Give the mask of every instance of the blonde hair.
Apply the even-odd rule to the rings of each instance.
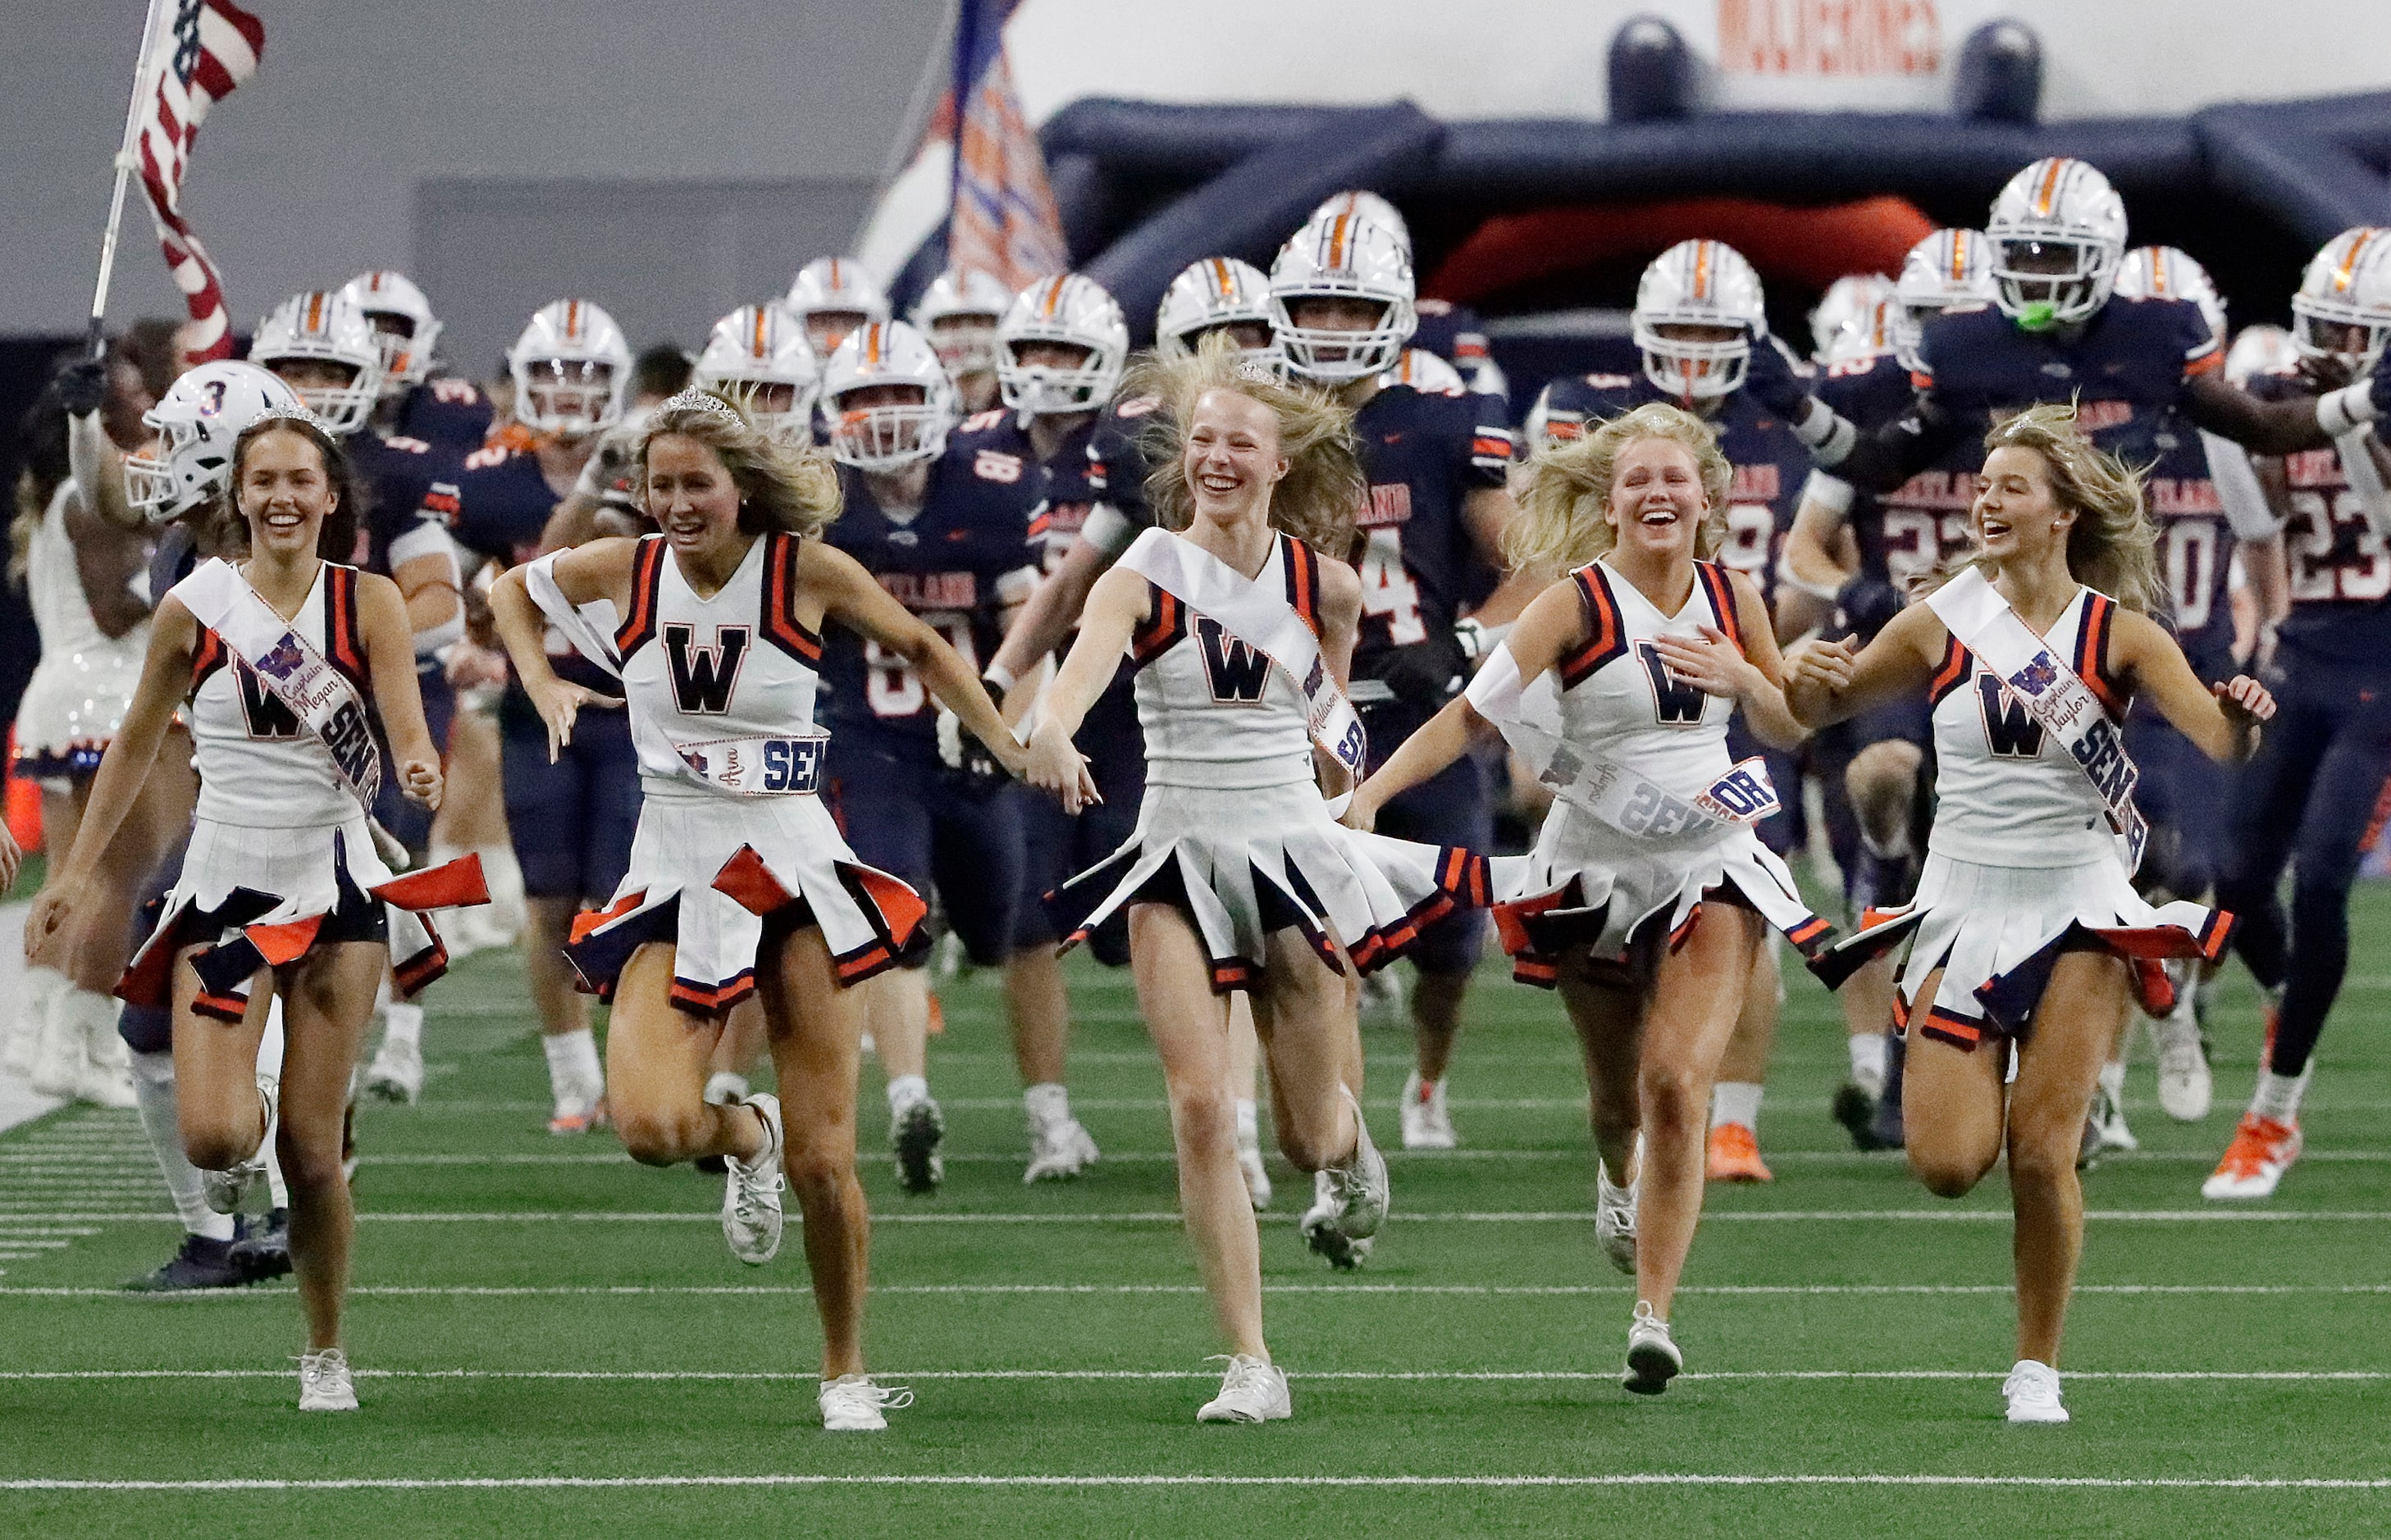
[[[1217,332],[1201,340],[1195,352],[1174,359],[1150,354],[1140,362],[1124,387],[1124,396],[1152,396],[1158,404],[1140,439],[1150,468],[1144,489],[1157,526],[1181,531],[1192,524],[1194,506],[1183,466],[1185,427],[1202,395],[1216,389],[1240,394],[1269,408],[1276,419],[1280,453],[1288,462],[1288,471],[1271,492],[1270,524],[1332,557],[1345,558],[1352,544],[1356,515],[1368,493],[1349,406],[1311,384],[1287,380],[1239,357],[1231,339]]]
[[[2160,590],[2156,571],[2156,531],[2146,512],[2141,472],[2117,456],[2096,448],[2079,424],[2075,404],[2038,403],[1995,424],[1983,440],[1986,453],[2010,446],[2033,451],[2044,461],[2054,502],[2078,515],[2067,541],[2067,566],[2079,582],[2108,595],[2128,609],[2146,611]],[[1980,554],[1958,563],[1947,576],[1985,561]]]
[[[741,494],[740,528],[749,534],[775,529],[801,536],[818,535],[840,516],[843,495],[836,467],[825,450],[808,443],[795,443],[758,428],[735,403],[712,392],[685,391],[656,407],[641,433],[636,461],[643,507],[649,449],[660,436],[679,435],[705,444],[721,461]]]
[[[1732,468],[1710,427],[1695,415],[1666,403],[1648,403],[1602,423],[1581,437],[1537,449],[1526,464],[1515,493],[1520,512],[1506,532],[1505,549],[1516,569],[1553,578],[1596,560],[1615,546],[1618,532],[1606,519],[1619,456],[1631,443],[1659,438],[1683,445],[1695,460],[1708,507],[1695,537],[1695,556],[1703,560],[1713,555],[1725,539]]]

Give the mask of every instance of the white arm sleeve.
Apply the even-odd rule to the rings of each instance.
[[[1109,559],[1117,559],[1141,532],[1140,528],[1112,505],[1099,502],[1092,507],[1081,528],[1080,536],[1105,553]]]
[[[2379,537],[2391,539],[2391,492],[2387,492],[2378,467],[2369,447],[2373,430],[2362,425],[2337,436],[2335,443],[2344,471],[2354,494],[2361,500],[2371,526]]]
[[[2238,540],[2261,541],[2277,533],[2280,527],[2244,449],[2241,445],[2204,430],[2200,432],[2213,481],[2229,522]]]

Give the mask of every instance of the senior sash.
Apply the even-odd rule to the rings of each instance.
[[[523,566],[527,594],[548,621],[587,660],[619,679],[622,666],[608,628],[587,610],[601,609],[602,600],[585,609],[576,606],[564,596],[553,573],[557,561],[566,551],[559,549]],[[611,613],[611,605],[601,611]]]
[[[1183,536],[1150,527],[1133,541],[1118,561],[1205,616],[1287,672],[1305,699],[1310,737],[1360,780],[1366,758],[1366,738],[1352,705],[1327,672],[1316,637],[1290,605],[1272,587],[1249,579]]]
[[[812,795],[818,792],[821,765],[831,735],[819,729],[795,734],[674,743],[674,748],[689,776],[710,788],[741,796],[762,797]]]
[[[1473,707],[1502,732],[1507,745],[1559,799],[1585,812],[1617,830],[1644,841],[1689,842],[1727,827],[1751,825],[1777,811],[1780,803],[1764,761],[1758,755],[1738,764],[1705,789],[1688,798],[1667,789],[1625,765],[1568,742],[1563,727],[1557,674],[1552,670],[1525,685],[1507,641],[1490,654],[1466,693]]]
[[[2132,800],[2139,771],[2126,751],[2121,727],[2108,716],[2087,685],[2024,622],[1977,567],[1971,567],[1927,597],[1926,602],[1962,646],[2001,680],[2005,690],[2063,745],[2104,805],[2120,856],[2129,875],[2138,869],[2147,841],[2148,827]]]
[[[381,759],[363,699],[355,685],[263,599],[234,566],[221,558],[209,558],[175,586],[171,593],[245,665],[325,749],[342,785],[370,815],[381,783]]]

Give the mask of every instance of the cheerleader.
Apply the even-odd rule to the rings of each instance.
[[[1152,366],[1141,388],[1158,397],[1156,468],[1146,486],[1157,520],[1091,589],[1077,640],[1042,702],[1030,742],[1030,780],[1059,794],[1069,813],[1085,806],[1086,764],[1071,738],[1129,653],[1148,772],[1136,830],[1115,853],[1058,889],[1054,904],[1069,944],[1124,912],[1139,1001],[1167,1076],[1183,1212],[1231,1361],[1220,1394],[1198,1411],[1199,1421],[1260,1422],[1291,1415],[1286,1380],[1263,1340],[1257,1223],[1236,1157],[1227,993],[1247,992],[1271,1070],[1274,1125],[1284,1154],[1304,1173],[1328,1172],[1331,1200],[1305,1219],[1306,1241],[1340,1268],[1359,1263],[1388,1212],[1387,1170],[1363,1123],[1355,967],[1375,968],[1484,884],[1483,864],[1465,852],[1411,845],[1338,828],[1317,785],[1312,722],[1339,784],[1363,759],[1362,731],[1343,691],[1362,602],[1355,572],[1315,551],[1345,548],[1364,487],[1348,412],[1318,390],[1286,383],[1221,343]]]
[[[2094,448],[2068,405],[2031,406],[1992,429],[1971,520],[1976,553],[1954,578],[1901,613],[1861,650],[1841,641],[1798,648],[1789,668],[1789,702],[1802,721],[1818,726],[1921,692],[1932,701],[1939,799],[1925,865],[1911,905],[1866,916],[1861,930],[1812,966],[1832,985],[1874,956],[1907,941],[1894,1012],[1909,1037],[1904,1094],[1907,1160],[1919,1180],[1939,1197],[1961,1198],[2007,1153],[2015,1227],[2018,1360],[2003,1385],[2011,1423],[2065,1423],[2058,1367],[2062,1323],[2081,1248],[2083,1213],[2074,1161],[2098,1075],[2132,990],[2154,1015],[2172,1003],[2162,959],[2221,956],[2233,917],[2184,901],[2152,907],[2131,886],[2141,827],[2119,732],[2130,699],[2139,694],[2213,761],[2246,761],[2275,702],[2248,676],[2204,687],[2169,633],[2142,610],[2155,589],[2153,534],[2136,474]]]
[[[349,1080],[389,957],[387,905],[411,911],[479,901],[478,876],[467,866],[396,878],[381,861],[367,812],[382,772],[369,713],[379,713],[407,797],[436,807],[443,782],[416,688],[411,628],[394,584],[317,558],[318,538],[351,486],[340,447],[311,413],[285,408],[262,415],[232,444],[232,487],[250,543],[246,562],[205,561],[161,601],[140,684],[103,761],[65,870],[28,918],[29,937],[48,937],[102,898],[97,880],[184,696],[201,787],[188,854],[155,931],[128,966],[118,991],[136,1004],[174,1003],[176,1095],[186,1155],[209,1175],[213,1206],[233,1213],[258,1168],[259,1145],[272,1134],[292,1203],[290,1246],[308,1328],[300,1371],[302,1410],[353,1410],[357,1405],[341,1333],[354,1217],[341,1161]],[[270,995],[282,997],[285,1042],[278,1084],[255,1072]],[[401,969],[437,957],[437,938]]]
[[[691,391],[661,405],[641,434],[635,480],[661,535],[595,540],[509,572],[492,591],[497,626],[555,751],[570,742],[581,707],[614,700],[557,675],[542,637],[549,622],[622,682],[644,796],[629,866],[611,904],[578,919],[567,954],[586,984],[611,1002],[606,1094],[623,1142],[636,1160],[657,1166],[717,1155],[727,1162],[722,1229],[735,1256],[760,1265],[782,1239],[783,1172],[795,1184],[824,1344],[819,1402],[825,1429],[876,1431],[911,1393],[874,1385],[865,1373],[861,1338],[869,1220],[856,1173],[856,1101],[861,1019],[856,984],[892,967],[917,931],[925,905],[909,886],[856,860],[817,793],[828,738],[812,725],[824,618],[837,620],[905,661],[1010,770],[1025,757],[964,661],[854,560],[819,537],[839,512],[838,481],[825,455],[760,430],[718,397]],[[716,1041],[731,1008],[760,994],[780,1090],[715,1104],[704,1098]],[[606,599],[627,621],[611,635],[588,623],[583,609]]]
[[[1674,405],[1650,402],[1531,459],[1508,550],[1519,571],[1570,574],[1540,594],[1465,693],[1417,731],[1357,792],[1345,820],[1367,828],[1386,802],[1461,758],[1482,724],[1493,724],[1558,798],[1528,858],[1495,862],[1498,928],[1520,981],[1558,989],[1583,1047],[1598,1151],[1596,1235],[1616,1266],[1637,1277],[1623,1386],[1656,1395],[1683,1367],[1668,1315],[1702,1206],[1711,1086],[1741,1010],[1767,924],[1799,945],[1816,945],[1829,928],[1801,903],[1790,873],[1752,829],[1777,803],[1761,759],[1730,764],[1726,731],[1737,711],[1762,743],[1790,750],[1805,736],[1781,697],[1779,661],[1766,610],[1753,581],[1712,559],[1725,535],[1732,468],[1701,418]]]

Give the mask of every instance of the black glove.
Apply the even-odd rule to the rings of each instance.
[[[61,405],[70,416],[87,416],[97,412],[105,403],[108,387],[109,366],[104,359],[80,358],[59,369],[55,378],[54,384]]]
[[[2378,366],[2378,371],[2369,379],[2369,398],[2375,411],[2377,422],[2391,417],[2391,372],[2384,372]]]
[[[1838,593],[1836,603],[1843,625],[1864,641],[1876,635],[1904,608],[1903,595],[1885,580],[1863,574],[1848,581]]]
[[[1448,633],[1441,636],[1433,634],[1428,640],[1393,648],[1379,659],[1375,676],[1387,685],[1401,703],[1429,714],[1441,710],[1466,683],[1467,668],[1459,641]]]
[[[1764,336],[1752,340],[1744,385],[1762,404],[1790,422],[1797,423],[1806,415],[1811,398],[1810,384],[1798,374],[1790,358],[1774,338]]]

